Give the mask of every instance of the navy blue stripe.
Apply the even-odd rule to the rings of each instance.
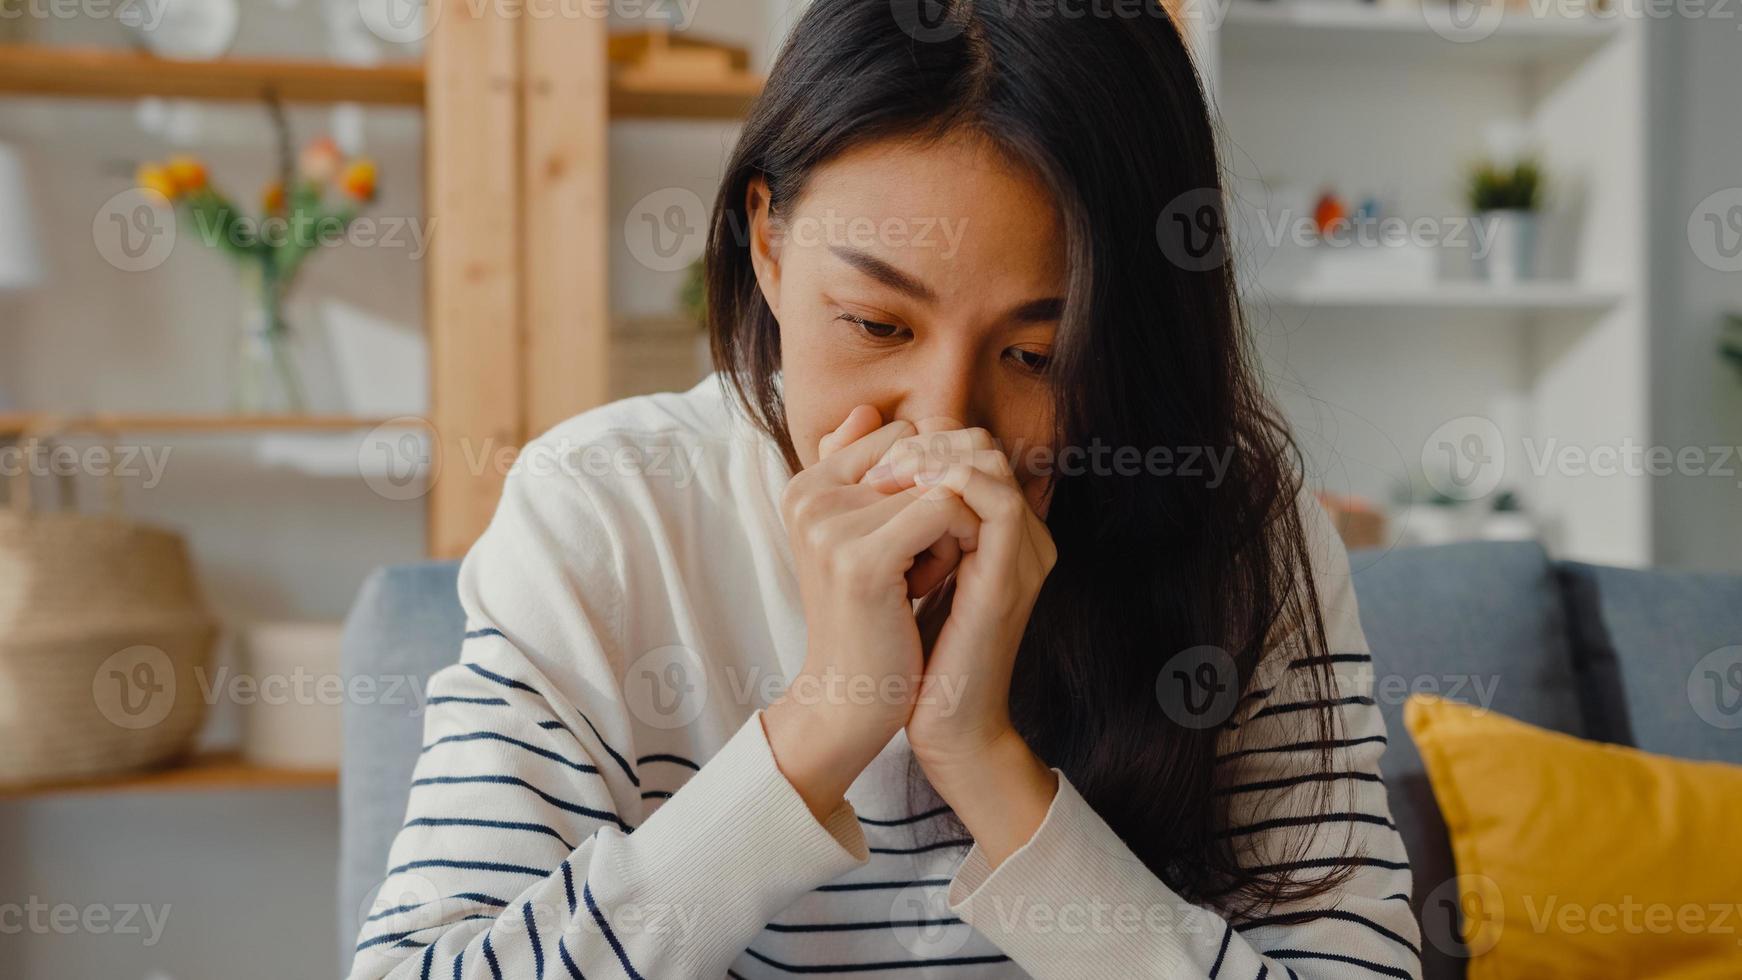
[[[1378,774],[1352,771],[1343,772],[1321,772],[1309,773],[1288,777],[1237,784],[1216,789],[1214,795],[1228,795],[1259,790],[1274,789],[1318,781],[1329,781],[1347,778],[1366,782],[1381,783],[1382,779]]]
[[[883,827],[891,827],[914,823],[952,812],[951,808],[946,805],[922,813],[894,819],[875,819],[862,816],[858,817],[860,823],[872,826]]]
[[[435,950],[435,946],[431,944],[426,947],[425,955],[423,959],[420,980],[430,980],[433,957]]]
[[[815,964],[799,965],[783,963],[747,948],[746,954],[767,965],[789,973],[808,974],[857,972],[876,970],[889,970],[986,964],[1008,962],[1010,957],[999,955],[930,959],[926,960],[896,961],[843,964]]]
[[[495,628],[484,627],[476,630],[466,631],[463,636],[463,640],[468,640],[491,636],[506,638],[504,634],[499,630]]]
[[[512,737],[489,731],[476,731],[444,736],[421,748],[420,754],[427,753],[439,745],[450,743],[486,740],[503,742],[526,750],[534,754],[560,763],[581,773],[597,774],[598,770],[595,766],[570,760],[558,753]]]
[[[1372,705],[1376,703],[1372,697],[1357,695],[1327,700],[1323,699],[1266,706],[1251,716],[1248,722],[1269,716],[1291,712],[1349,705]]]
[[[925,853],[938,850],[960,847],[971,847],[974,842],[971,838],[970,839],[948,840],[919,846],[911,848],[868,848],[869,853],[899,855]]]
[[[454,703],[459,703],[498,706],[505,706],[509,703],[503,698],[487,698],[452,696],[435,696],[427,699],[426,704],[432,705]]]
[[[557,950],[561,959],[573,980],[585,980],[584,976],[567,951],[563,937],[559,935]]]
[[[1255,980],[1265,980],[1268,974],[1268,967],[1262,964],[1260,970]]]
[[[382,934],[361,942],[356,947],[357,952],[379,945],[389,943],[400,944],[409,936],[434,928],[445,928],[453,923],[435,923],[400,932]],[[493,920],[493,916],[480,914],[473,914],[456,921],[484,920]]]
[[[1409,901],[1409,896],[1404,893],[1394,893],[1381,900],[1398,900]]]
[[[1217,756],[1215,762],[1220,763],[1252,755],[1314,750],[1344,748],[1371,742],[1388,743],[1388,738],[1382,734],[1353,739],[1321,740],[1307,741],[1270,747],[1249,748]]]
[[[815,890],[819,892],[844,892],[891,889],[898,889],[916,886],[948,886],[950,879],[924,879],[911,881],[865,882],[826,885],[820,886]]]
[[[961,919],[954,917],[910,920],[806,924],[790,924],[770,923],[765,927],[769,932],[786,933],[817,933],[878,930],[905,927],[951,926],[964,924]]]
[[[672,754],[664,753],[657,753],[637,758],[637,765],[643,765],[654,762],[672,763],[699,771],[700,766],[692,760]]]
[[[519,822],[490,820],[477,818],[449,818],[419,817],[405,822],[404,827],[421,826],[471,826],[494,829],[521,830],[537,833],[551,837],[560,842],[570,851],[574,850],[574,845],[569,843],[561,834],[551,827],[542,824]]]
[[[482,949],[494,980],[502,980],[500,968],[492,947],[489,934],[486,933],[483,940]]]
[[[1308,868],[1337,867],[1346,865],[1383,868],[1393,870],[1408,870],[1410,866],[1406,860],[1401,862],[1369,857],[1339,857],[1310,859],[1253,867],[1245,870],[1255,873],[1268,874],[1277,872]]]
[[[542,980],[544,972],[544,958],[541,941],[538,933],[530,903],[523,905],[523,917],[531,943],[535,965],[535,980]]]
[[[574,888],[572,870],[569,862],[565,859],[562,863],[561,868],[563,875],[569,915],[573,917],[577,908],[577,900]]]
[[[455,958],[453,968],[453,980],[461,980],[464,949],[463,946]]]
[[[1210,980],[1216,980],[1230,944],[1233,931],[1231,926],[1224,921],[1225,929],[1217,955],[1209,973]]]
[[[498,907],[505,907],[508,902],[478,893],[467,892],[451,895],[444,899],[438,899],[433,901],[454,900],[467,900]],[[434,902],[426,902],[414,904],[403,905],[378,912],[366,917],[365,923],[376,921],[387,916],[415,910],[426,906]]]
[[[545,720],[537,723],[540,728],[547,730],[560,730],[572,734],[569,729],[564,723],[554,720]]]
[[[426,859],[409,862],[390,869],[389,874],[425,867],[445,867],[466,870],[477,870],[524,874],[543,878],[549,871],[527,866],[495,862],[450,860],[446,859]]]
[[[577,712],[592,731],[602,748],[621,768],[633,785],[640,787],[640,781],[629,762],[610,745],[587,715],[577,710]],[[538,695],[537,690],[521,681],[495,673],[475,663],[467,663],[464,665],[482,677],[511,688],[522,690]]]
[[[583,882],[583,898],[595,922],[616,954],[621,966],[632,980],[646,980],[635,969],[622,946],[595,902],[590,890],[590,882]]]
[[[411,784],[413,788],[429,785],[443,785],[481,783],[519,786],[528,790],[552,805],[568,811],[595,819],[611,822],[619,826],[626,834],[634,829],[614,813],[587,807],[564,800],[548,794],[519,777],[500,775],[478,775],[474,776],[438,776],[415,779]]]
[[[1386,976],[1396,977],[1400,980],[1413,980],[1413,975],[1403,970],[1354,957],[1337,954],[1287,949],[1266,951],[1273,958],[1301,958],[1322,959],[1352,964],[1363,967]]]
[[[1419,957],[1422,953],[1412,942],[1405,937],[1364,916],[1337,909],[1315,911],[1307,910],[1275,915],[1243,922],[1240,926],[1241,930],[1271,925],[1294,925],[1320,918],[1338,919],[1363,925],[1390,940],[1401,945]]]
[[[644,800],[661,800],[668,799],[674,795],[671,791],[650,790],[641,792],[640,798]]]
[[[1371,654],[1349,653],[1308,657],[1299,659],[1289,665],[1289,669],[1297,669],[1314,666],[1321,664],[1331,664],[1349,662],[1371,662]]]

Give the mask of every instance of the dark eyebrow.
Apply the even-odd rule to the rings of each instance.
[[[869,277],[923,302],[930,304],[936,302],[937,296],[929,287],[891,265],[865,252],[847,247],[831,245],[829,251]]]
[[[884,261],[862,251],[850,247],[830,245],[830,252],[873,279],[927,304],[936,302],[937,296],[928,286]],[[1057,296],[1023,302],[1007,313],[1005,318],[1020,322],[1050,322],[1062,319],[1063,299]]]

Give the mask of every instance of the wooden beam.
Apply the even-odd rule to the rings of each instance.
[[[461,557],[491,519],[507,472],[499,455],[520,445],[526,428],[522,394],[523,314],[521,303],[520,34],[517,21],[498,5],[482,5],[475,14],[467,0],[438,0],[445,8],[428,42],[426,127],[429,209],[434,231],[427,269],[427,300],[431,357],[432,422],[439,469],[427,501],[428,549],[433,557]]]
[[[606,22],[600,18],[531,15],[521,18],[526,93],[523,120],[523,298],[526,325],[525,412],[528,439],[584,409],[608,402],[610,331],[607,244],[613,229],[608,212],[608,82]],[[561,0],[528,0],[529,5],[557,3]]]

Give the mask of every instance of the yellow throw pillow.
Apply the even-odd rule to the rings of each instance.
[[[1720,763],[1684,761],[1549,731],[1464,703],[1416,693],[1405,703],[1404,722],[1419,749],[1450,836],[1458,873],[1455,883],[1427,896],[1422,917],[1445,914],[1453,901],[1463,908],[1470,980],[1549,980],[1553,978],[1627,978],[1631,980],[1735,980],[1742,977],[1742,767]]]

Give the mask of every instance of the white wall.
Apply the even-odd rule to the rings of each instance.
[[[1718,319],[1724,311],[1742,312],[1742,272],[1722,271],[1703,261],[1690,242],[1688,224],[1704,200],[1713,193],[1742,186],[1742,104],[1735,96],[1742,88],[1742,35],[1731,21],[1668,20],[1651,24],[1653,223],[1654,260],[1651,271],[1652,315],[1653,439],[1671,447],[1742,447],[1742,376],[1716,356]],[[1731,460],[1728,475],[1681,475],[1661,479],[1654,500],[1654,529],[1659,563],[1687,568],[1742,569],[1742,460]],[[1742,208],[1742,191],[1728,205]]]

